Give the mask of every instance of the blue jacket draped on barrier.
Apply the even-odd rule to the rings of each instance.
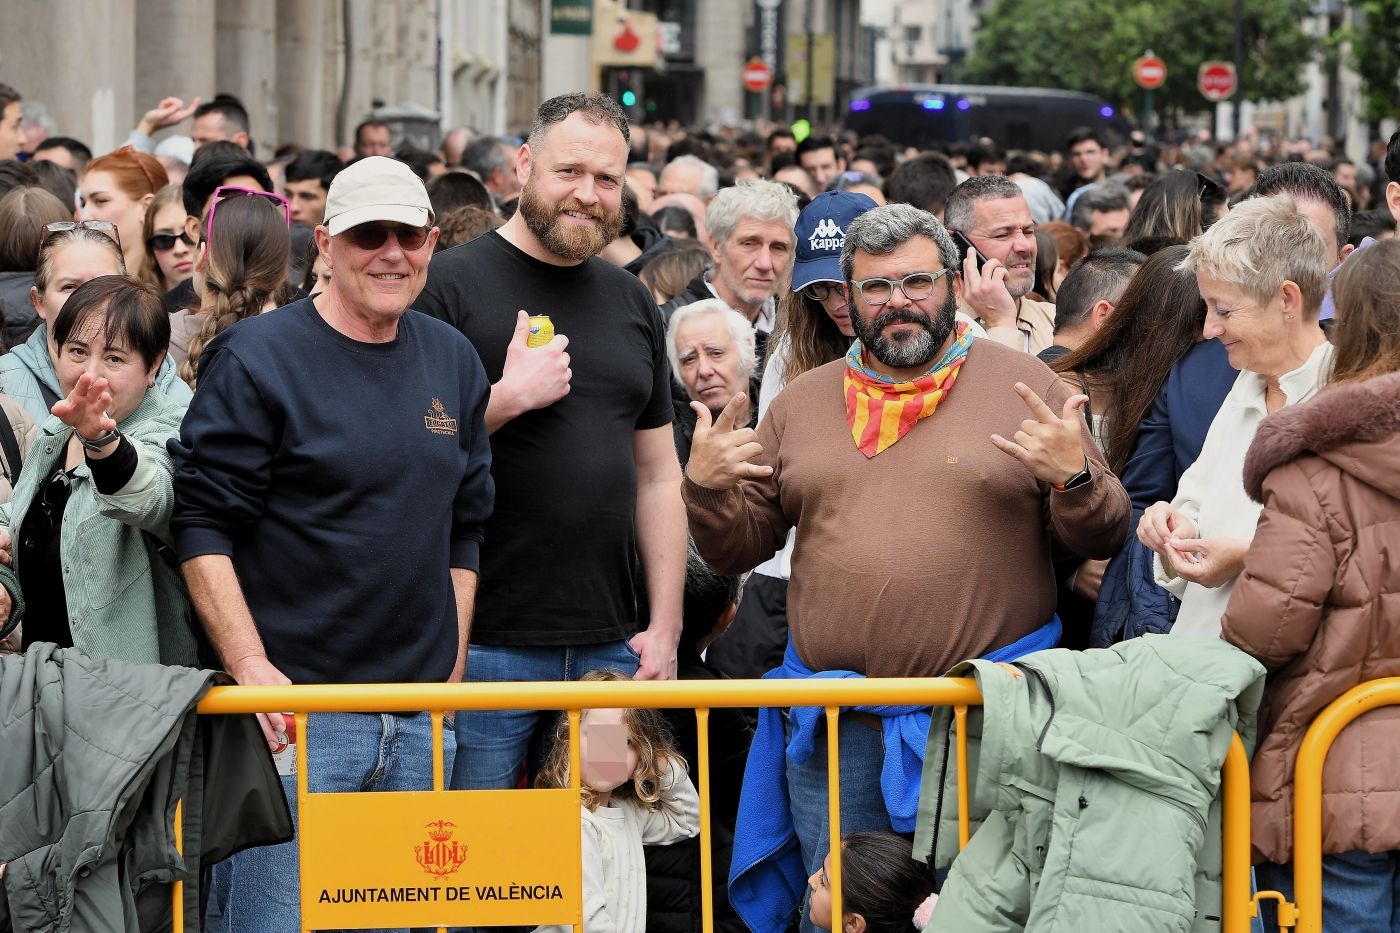
[[[823,707],[793,707],[789,713],[794,727],[792,743],[786,743],[781,708],[760,708],[757,731],[747,761],[740,801],[729,883],[730,903],[754,933],[784,933],[806,887],[807,874],[793,822],[786,775],[786,763],[802,764],[814,753],[817,728],[824,718]],[[885,759],[882,767],[881,786],[893,828],[904,833],[914,831],[930,716],[928,707],[902,706],[843,707],[843,711],[863,712],[880,717],[883,724]],[[1061,622],[1054,615],[1048,623],[1014,643],[986,654],[984,660],[1011,661],[1029,653],[1057,646],[1061,633]],[[766,673],[765,679],[845,679],[865,676],[851,671],[811,671],[802,663],[789,640],[783,666]]]

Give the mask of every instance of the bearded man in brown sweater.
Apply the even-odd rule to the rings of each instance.
[[[758,429],[734,429],[742,395],[715,419],[700,409],[683,488],[691,532],[703,557],[721,575],[748,571],[782,547],[789,527],[798,528],[789,595],[791,676],[842,671],[870,677],[940,676],[956,662],[1022,643],[1048,648],[1044,635],[1059,628],[1054,619],[1056,587],[1049,554],[1051,536],[1087,559],[1110,559],[1129,532],[1129,500],[1090,436],[1079,410],[1084,401],[1034,356],[970,335],[956,322],[958,252],[943,226],[931,214],[898,203],[868,211],[849,225],[842,260],[857,339],[847,356],[795,379],[773,403]],[[891,734],[877,714],[849,712],[841,716],[842,832],[890,828],[895,807],[880,777]],[[807,870],[818,870],[826,852],[825,735],[821,732],[805,765],[787,764],[787,791]]]

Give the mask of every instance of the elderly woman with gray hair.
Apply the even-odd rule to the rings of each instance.
[[[1311,398],[1327,380],[1333,352],[1317,322],[1331,255],[1322,235],[1287,195],[1247,200],[1192,242],[1181,268],[1194,272],[1207,307],[1204,336],[1221,340],[1240,375],[1210,427],[1199,458],[1182,477],[1173,502],[1157,502],[1145,512],[1138,526],[1138,538],[1155,552],[1155,580],[1183,601],[1172,633],[1220,636],[1220,621],[1252,540],[1262,506],[1248,498],[1243,483],[1243,461],[1260,423],[1268,414]]]
[[[678,455],[683,464],[688,458],[697,414],[691,407],[693,402],[702,403],[716,419],[735,396],[745,393],[744,411],[736,417],[736,426],[746,426],[753,422],[757,388],[755,327],[747,318],[718,299],[711,298],[694,302],[677,309],[667,323],[666,348],[673,375],[674,429]]]

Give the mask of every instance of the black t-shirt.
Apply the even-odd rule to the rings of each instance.
[[[568,336],[572,375],[570,393],[554,404],[511,420],[490,437],[497,499],[488,523],[471,641],[491,645],[562,645],[602,643],[634,634],[638,615],[632,576],[635,548],[636,465],[633,451],[634,431],[668,426],[672,419],[670,378],[660,314],[646,287],[621,269],[595,258],[571,267],[538,262],[493,232],[435,256],[416,308],[453,324],[474,343],[491,382],[499,381],[519,310],[550,315],[557,334]]]

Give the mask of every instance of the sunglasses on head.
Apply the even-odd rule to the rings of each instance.
[[[427,240],[431,227],[416,227],[390,222],[370,222],[353,226],[344,233],[358,249],[373,252],[383,247],[391,234],[395,237],[400,248],[408,252],[413,252],[423,247]]]
[[[41,249],[52,237],[62,234],[69,233],[79,230],[96,230],[109,236],[120,246],[119,232],[115,223],[109,221],[93,220],[85,221],[63,221],[46,224],[42,229],[40,244]]]
[[[289,202],[284,198],[274,193],[238,186],[221,186],[216,188],[213,197],[213,201],[208,214],[205,233],[207,239],[211,238],[214,219],[219,204],[232,198],[249,197],[258,197],[267,199],[280,207],[284,215],[284,222],[289,230],[291,225],[290,208]]]
[[[146,244],[151,252],[164,252],[173,249],[177,241],[183,242],[187,246],[192,248],[197,245],[197,241],[186,232],[178,234],[154,234],[146,239]]]

